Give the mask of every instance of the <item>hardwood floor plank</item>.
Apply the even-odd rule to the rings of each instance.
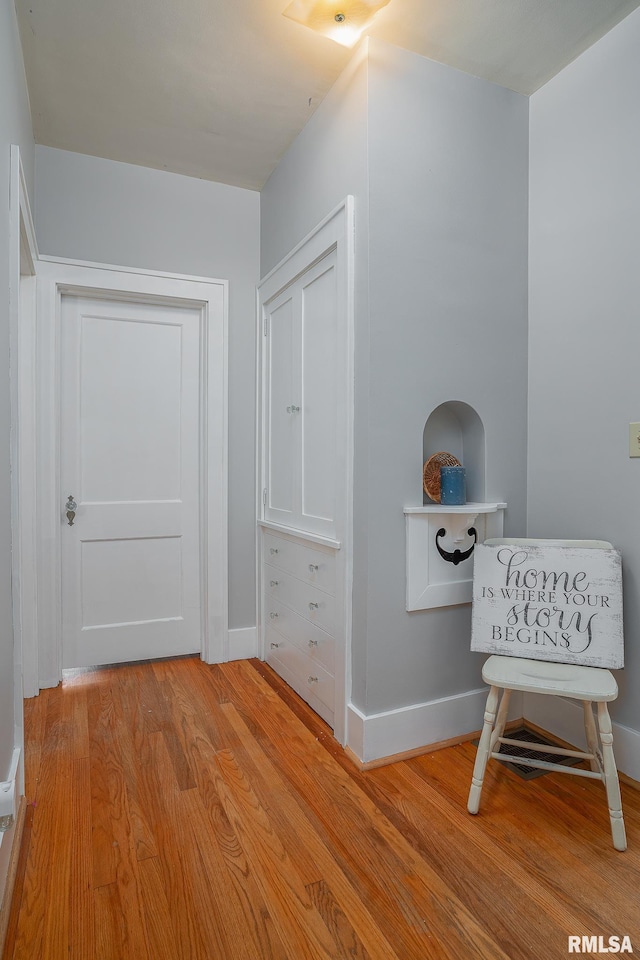
[[[482,830],[502,843],[516,831],[523,834],[513,854],[528,872],[556,890],[558,898],[566,895],[568,878],[579,885],[569,895],[572,902],[579,905],[581,892],[588,888],[588,878],[596,873],[606,879],[608,891],[619,898],[620,909],[627,904],[638,919],[637,906],[629,905],[628,892],[637,885],[637,866],[632,859],[613,850],[608,822],[603,826],[601,820],[603,799],[598,790],[591,790],[591,809],[580,810],[579,801],[584,791],[583,785],[565,776],[567,787],[573,784],[565,802],[560,799],[552,780],[564,776],[557,773],[528,782],[493,763],[480,811],[475,819]],[[408,761],[408,765],[459,806],[466,802],[464,778],[458,777],[452,782],[457,760],[452,756]],[[467,744],[454,749],[458,752],[457,769],[471,775],[473,754],[467,754]],[[626,791],[622,808],[630,809],[638,806],[634,791]],[[628,831],[630,844],[640,843],[640,832],[632,825]],[[595,910],[587,893],[581,910],[588,913]],[[625,920],[631,921],[633,916],[625,914]]]
[[[141,771],[147,782],[146,788],[150,797],[154,797],[154,834],[159,853],[158,858],[165,898],[170,907],[170,920],[174,933],[174,937],[180,948],[180,960],[209,960],[211,955],[208,951],[197,906],[198,899],[193,889],[203,881],[197,868],[198,860],[191,845],[191,840],[178,799],[181,793],[175,778],[175,771],[161,730],[150,735],[150,744],[152,751],[152,762],[142,767]]]
[[[272,828],[267,811],[263,808],[230,750],[222,750],[216,754],[217,768],[214,772],[223,804],[254,867],[256,878],[265,898],[273,904],[272,916],[280,937],[292,956],[305,960],[332,960],[334,953],[334,943],[309,897],[295,866]]]
[[[47,826],[52,831],[50,860],[55,866],[55,872],[50,879],[44,919],[41,953],[42,960],[53,960],[68,951],[70,910],[69,891],[71,868],[71,818],[61,802],[61,797],[69,804],[69,795],[72,782],[72,767],[73,713],[71,697],[61,697],[60,710],[55,722],[46,733],[55,757],[54,786],[55,793],[51,800],[51,815]],[[41,781],[44,783],[45,770]],[[38,795],[38,808],[40,803]]]
[[[86,685],[79,685],[75,686],[69,685],[66,690],[72,698],[71,756],[74,760],[88,758],[90,754],[89,732],[87,702],[87,690]]]
[[[145,780],[140,775],[141,757],[145,757],[148,764],[151,754],[143,718],[138,707],[138,703],[134,702],[126,678],[136,675],[128,672],[120,678],[119,689],[122,694],[121,698],[114,698],[113,706],[115,723],[119,732],[118,744],[120,760],[124,782],[137,861],[156,856],[158,852],[153,831],[152,818],[148,815],[153,809],[153,798],[145,792]]]
[[[42,703],[47,712],[42,725],[42,745],[39,754],[39,776],[35,778],[34,812],[25,877],[20,894],[22,903],[20,914],[27,922],[18,924],[13,953],[16,960],[29,960],[33,957],[43,957],[45,947],[45,929],[52,904],[56,899],[55,883],[50,869],[52,846],[55,842],[59,812],[57,798],[68,745],[65,735],[61,698],[54,695],[54,691],[47,691],[48,695]]]
[[[91,794],[90,773],[90,761],[87,757],[73,760],[72,769],[71,800],[72,805],[70,846],[71,850],[71,864],[68,893],[70,901],[69,940],[69,960],[85,960],[96,955],[95,936],[95,913],[92,887],[93,867],[91,808],[87,801]],[[86,696],[82,702],[86,711]]]
[[[96,676],[96,682],[88,688],[87,700],[90,747],[91,819],[92,825],[93,873],[93,886],[97,888],[104,885],[114,885],[116,880],[116,860],[113,840],[111,832],[110,771],[109,757],[110,743],[114,735],[112,714],[113,710],[112,698],[106,685],[106,678],[101,674]]]
[[[235,892],[234,910],[238,929],[252,931],[258,956],[265,959],[287,955],[257,881],[251,864],[227,815],[217,791],[215,780],[209,772],[215,761],[216,750],[213,744],[222,744],[223,716],[215,707],[228,702],[228,697],[216,694],[211,710],[204,714],[193,707],[193,687],[184,684],[170,669],[170,664],[163,664],[162,677],[172,681],[176,717],[183,718],[179,724],[184,740],[184,749],[188,752],[198,780],[197,801],[193,791],[184,792],[184,803],[192,802],[194,811],[191,821],[192,826],[208,832],[209,837],[215,837],[215,844],[205,844],[206,832],[199,841],[199,849],[206,854],[205,867],[208,872],[220,870],[231,884],[232,891],[227,888],[226,900],[228,904],[231,892]],[[238,945],[229,956],[243,956],[248,948],[239,937]],[[195,687],[201,686],[195,678],[207,678],[210,674],[198,669],[189,679]],[[215,685],[204,684],[207,694],[216,689]],[[225,870],[215,854],[214,845],[218,848]],[[206,822],[197,815],[199,808]]]
[[[301,805],[290,783],[278,775],[268,757],[264,753],[267,742],[266,734],[262,739],[260,750],[251,744],[253,739],[240,714],[236,712],[235,704],[228,703],[223,709],[235,731],[236,736],[234,740],[236,754],[243,748],[239,745],[244,740],[246,744],[245,752],[250,758],[249,767],[253,784],[271,782],[265,801],[272,812],[276,806],[279,815],[277,823],[281,823],[283,814],[287,828],[281,833],[281,837],[292,859],[299,865],[302,850],[306,858],[310,856],[315,868],[311,871],[305,867],[304,877],[320,874],[330,877],[335,890],[340,892],[341,903],[350,916],[350,922],[356,927],[361,938],[370,948],[375,956],[394,957],[395,953],[371,916],[365,909],[360,891],[354,889],[338,866],[332,846],[326,842],[326,832],[310,809]],[[282,727],[280,732],[290,744],[291,739],[286,728]],[[316,881],[307,881],[309,887]]]
[[[175,707],[183,718],[182,734],[184,738],[184,750],[196,750],[192,766],[200,772],[206,771],[215,754],[212,747],[206,748],[211,731],[233,754],[250,777],[252,786],[259,796],[264,806],[268,806],[273,825],[284,845],[295,857],[296,869],[305,885],[320,878],[317,862],[295,830],[290,811],[286,809],[287,801],[287,788],[280,780],[274,783],[271,765],[263,766],[261,771],[254,761],[261,756],[261,748],[233,705],[227,700],[220,703],[213,718],[199,716],[189,712],[189,688],[182,685],[174,678],[173,686]],[[210,793],[210,783],[202,775],[197,783],[204,794]],[[210,719],[215,719],[215,725],[211,728]],[[218,672],[215,668],[208,671],[214,674]]]
[[[121,671],[118,678],[122,716],[132,743],[137,765],[150,763],[151,757],[148,734],[160,729],[155,710],[157,693],[157,685],[154,674],[142,665],[133,664],[129,669]]]
[[[325,881],[321,880],[308,885],[307,889],[310,897],[329,930],[336,945],[336,960],[371,960],[370,954],[365,949],[356,932],[334,897],[329,887]]]
[[[195,657],[78,672],[26,704],[25,750],[30,798],[3,960],[442,960],[564,960],[568,935],[630,935],[636,953],[640,948],[640,791],[622,784],[629,848],[623,855],[612,849],[602,784],[554,774],[527,783],[493,762],[489,766],[480,814],[473,818],[465,810],[475,751],[469,743],[365,772],[356,768],[319,717],[263,663],[243,661],[210,666]]]
[[[211,843],[211,829],[201,796],[196,790],[182,792],[177,800],[189,829],[194,855],[199,859],[199,870],[202,880],[197,889],[199,915],[203,918],[203,932],[208,948],[213,955],[228,956],[238,955],[250,960],[260,960],[264,957],[265,939],[260,922],[261,918],[260,911],[265,905],[261,895],[251,904],[246,898],[243,902],[237,895],[237,889],[231,880],[225,859],[217,843]],[[251,871],[250,865],[240,846],[236,844],[242,863],[241,869]]]
[[[96,960],[155,960],[149,953],[146,940],[146,929],[131,926],[128,920],[123,899],[126,895],[126,890],[117,882],[101,886],[95,892]],[[63,960],[61,954],[59,960]]]
[[[498,957],[502,955],[495,943],[485,936],[473,916],[454,900],[452,893],[434,872],[415,858],[413,850],[387,819],[375,811],[368,797],[357,789],[347,772],[332,771],[334,780],[339,777],[341,789],[339,805],[326,790],[327,772],[332,763],[325,751],[311,749],[316,739],[302,727],[298,736],[287,736],[287,750],[277,752],[280,765],[288,767],[290,782],[304,786],[305,800],[328,836],[335,860],[347,871],[352,883],[357,885],[362,903],[377,913],[385,912],[385,928],[398,931],[398,950],[414,951],[416,955],[428,948],[433,955],[460,956],[459,948],[471,940],[478,957]],[[260,715],[266,728],[271,726],[276,743],[288,715],[273,693],[265,690],[264,694],[271,701],[269,710],[261,703]],[[404,878],[404,871],[417,874],[421,885],[419,896],[413,896]],[[236,688],[244,682],[235,664],[226,664],[221,668],[227,674],[235,674]],[[429,919],[424,919],[424,901],[430,903]],[[456,936],[450,936],[451,927],[462,932]],[[401,858],[404,870],[397,870]],[[314,856],[321,857],[321,851],[316,851]]]
[[[97,887],[94,892],[96,960],[128,960],[123,950],[123,938],[119,931],[119,899],[115,882]]]

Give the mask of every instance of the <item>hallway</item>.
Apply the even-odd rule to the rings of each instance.
[[[471,819],[465,807],[475,749],[469,743],[364,773],[357,770],[319,719],[268,667],[256,660],[210,666],[190,657],[84,671],[26,702],[28,813],[4,960],[286,960],[353,958],[376,960],[478,960],[552,960],[566,956],[569,935],[628,935],[640,950],[638,883],[640,864],[640,791],[622,784],[630,850],[621,855],[612,849],[602,785],[552,774],[527,783],[492,764],[480,816]]]

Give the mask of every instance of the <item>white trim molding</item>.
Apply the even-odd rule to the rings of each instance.
[[[39,687],[55,686],[61,678],[61,592],[60,559],[61,534],[60,483],[60,309],[62,294],[75,293],[195,306],[201,310],[202,364],[201,425],[201,510],[203,537],[201,542],[202,624],[201,658],[207,663],[222,662],[229,658],[228,615],[228,408],[227,404],[228,348],[228,283],[224,280],[192,278],[142,270],[41,257],[38,264],[36,388],[38,480],[37,496],[38,536],[33,564],[37,563],[38,587],[38,633]]]
[[[258,649],[257,628],[255,627],[235,628],[228,630],[229,639],[227,660],[231,660],[250,659],[258,656]]]
[[[585,746],[584,716],[581,703],[567,698],[547,696],[525,692],[523,713],[524,719],[566,742],[581,748]],[[613,721],[613,748],[618,770],[635,780],[640,781],[640,732]]]
[[[29,200],[19,147],[13,144],[10,149],[9,215],[9,333],[10,347],[9,368],[11,413],[10,454],[11,473],[12,599],[13,654],[14,748],[20,758],[16,775],[15,791],[17,799],[24,794],[24,715],[23,698],[37,693],[37,661],[34,657],[36,646],[36,585],[33,550],[35,542],[36,520],[34,508],[35,498],[35,427],[33,358],[35,349],[35,271],[38,254]]]
[[[454,695],[366,716],[353,704],[348,705],[348,728],[347,745],[361,762],[366,763],[424,748],[425,753],[433,745],[469,735],[481,728],[488,688],[481,688]],[[522,715],[517,697],[510,707],[509,719],[518,718]]]

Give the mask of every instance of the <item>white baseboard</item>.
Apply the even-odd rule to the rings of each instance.
[[[26,813],[26,799],[22,796],[19,802],[17,815],[13,824],[10,829],[0,834],[0,956],[2,956],[8,927],[12,896],[17,875],[19,855],[22,839]]]
[[[252,658],[258,656],[257,627],[253,627],[230,629],[228,632],[228,661]]]
[[[487,694],[487,687],[440,699],[367,716],[352,704],[348,704],[347,733],[347,747],[364,763],[425,748],[474,733],[481,728]],[[510,704],[509,719],[519,719],[522,715],[522,702],[520,697],[514,696]]]
[[[569,699],[526,693],[524,697],[524,718],[529,721],[565,741],[581,748],[585,746],[585,741],[582,705]],[[640,732],[614,722],[613,727],[613,746],[618,770],[635,780],[640,780]]]

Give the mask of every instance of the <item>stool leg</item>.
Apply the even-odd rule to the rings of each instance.
[[[505,689],[503,692],[498,710],[495,726],[491,737],[489,753],[493,753],[498,745],[498,741],[503,735],[508,713],[508,708],[511,694],[511,690]]]
[[[587,750],[594,755],[594,759],[590,760],[590,766],[592,771],[596,772],[600,771],[600,765],[597,759],[598,751],[598,741],[593,713],[591,701],[583,701],[585,731],[587,746]]]
[[[498,688],[491,685],[485,708],[483,728],[477,750],[468,802],[468,811],[472,814],[477,814],[479,807],[482,788],[487,763],[489,756],[490,746],[493,727],[496,717],[496,712],[498,700]]]
[[[612,746],[613,740],[611,722],[606,702],[598,702],[597,706],[599,731],[602,748],[605,784],[610,817],[613,842],[615,849],[622,851],[627,850],[626,835],[622,811],[621,797],[617,770]]]

